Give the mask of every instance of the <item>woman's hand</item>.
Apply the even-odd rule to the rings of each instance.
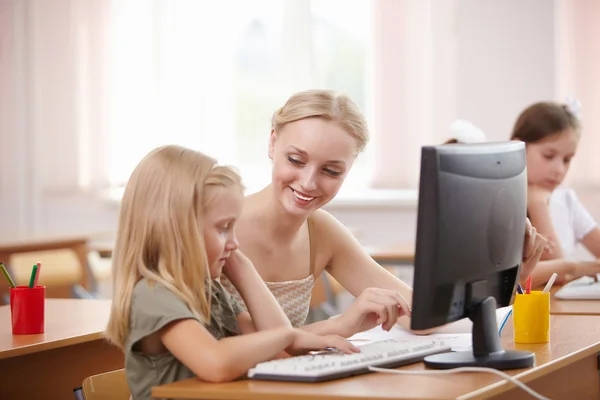
[[[411,316],[411,310],[407,301],[396,291],[386,289],[374,288],[369,288],[364,291],[344,313],[335,319],[335,322],[338,326],[338,332],[347,337],[352,336],[353,334],[367,330],[381,324],[384,330],[389,331],[397,321],[398,317],[405,315]]]
[[[349,354],[360,352],[358,348],[341,336],[335,335],[326,335],[322,336],[306,331],[299,329],[294,329],[296,336],[293,344],[285,350],[289,355],[297,355],[306,353],[312,350],[322,350],[332,348],[334,348],[344,353]]]
[[[523,261],[521,267],[520,282],[524,283],[531,274],[538,262],[544,250],[547,250],[547,240],[537,232],[536,228],[532,226],[530,221],[527,217],[526,222],[526,226],[523,253]]]

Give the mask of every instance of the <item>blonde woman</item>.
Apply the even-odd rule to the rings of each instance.
[[[379,265],[372,259],[346,227],[321,208],[331,201],[337,194],[356,158],[364,150],[369,138],[368,127],[359,109],[347,96],[324,90],[310,90],[294,94],[273,116],[269,142],[268,155],[272,162],[272,182],[265,189],[246,197],[237,232],[241,251],[247,255],[279,302],[293,326],[302,326],[309,310],[311,292],[316,278],[326,270],[357,299],[340,317],[304,326],[305,330],[321,333],[335,333],[346,337],[383,323],[383,329],[390,329],[397,320],[403,327],[409,327],[411,288]],[[541,251],[539,235],[527,229],[523,269],[527,275],[536,263]],[[241,297],[227,279],[222,279],[224,286],[243,304]]]
[[[237,250],[238,244],[233,230],[242,208],[243,194],[239,176],[230,168],[217,165],[214,160],[198,152],[175,146],[165,146],[152,151],[136,167],[127,185],[121,206],[114,258],[114,294],[107,334],[109,340],[124,350],[127,380],[134,400],[150,399],[152,387],[194,376],[207,381],[222,382],[237,378],[258,363],[274,358],[284,351],[293,354],[309,350],[335,347],[347,353],[359,350],[339,336],[319,336],[293,328],[273,297],[262,282],[248,259]],[[229,296],[218,281],[225,264],[230,277],[241,284],[237,287],[249,311],[242,311],[238,303]]]

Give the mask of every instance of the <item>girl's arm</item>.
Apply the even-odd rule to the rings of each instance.
[[[600,258],[600,228],[598,226],[590,232],[582,239],[582,243],[586,248],[589,251],[597,258]]]
[[[528,186],[528,213],[532,224],[542,236],[546,238],[551,245],[552,251],[544,251],[541,256],[540,260],[551,260],[564,258],[560,242],[553,223],[551,219],[549,200],[550,196],[550,192],[537,186]]]
[[[224,382],[233,380],[243,375],[258,363],[270,360],[283,351],[293,354],[314,350],[319,350],[331,347],[336,348],[345,353],[359,352],[357,348],[339,336],[319,336],[288,327],[281,327],[239,336],[228,337],[217,341],[198,321],[191,319],[185,319],[173,322],[159,331],[160,340],[167,350],[201,379],[210,382]]]
[[[236,250],[230,256],[223,271],[238,291],[243,299],[248,309],[249,313],[241,313],[238,317],[238,323],[243,333],[263,330],[278,327],[291,327],[291,323],[285,314],[275,298],[262,279],[254,267],[251,261],[241,251]]]
[[[174,321],[160,331],[160,338],[165,348],[201,379],[210,382],[224,382],[233,380],[241,376],[258,363],[272,359],[279,353],[293,344],[295,337],[294,331],[288,327],[283,327],[275,329],[217,340],[198,322],[192,319]]]
[[[555,271],[558,275],[555,284],[561,285],[584,276],[590,276],[595,277],[600,271],[600,261],[571,261],[564,259],[558,259],[556,260],[552,260],[540,261],[532,273],[532,286],[540,287],[546,284],[546,283]]]

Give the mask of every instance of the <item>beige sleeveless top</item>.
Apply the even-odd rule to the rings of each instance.
[[[310,216],[307,221],[309,233],[310,259],[310,272],[308,276],[300,280],[296,280],[280,282],[264,282],[275,297],[290,321],[293,327],[299,327],[303,325],[308,315],[312,291],[315,283],[314,270],[315,259],[316,255],[314,243],[313,226],[312,218]],[[220,281],[225,288],[239,303],[246,312],[247,308],[241,296],[235,287],[225,276],[221,276]]]

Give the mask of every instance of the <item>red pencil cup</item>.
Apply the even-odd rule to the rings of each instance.
[[[32,288],[25,286],[19,286],[10,289],[10,303],[12,326],[12,333],[16,335],[23,334],[40,334],[45,332],[45,286],[39,286]]]

